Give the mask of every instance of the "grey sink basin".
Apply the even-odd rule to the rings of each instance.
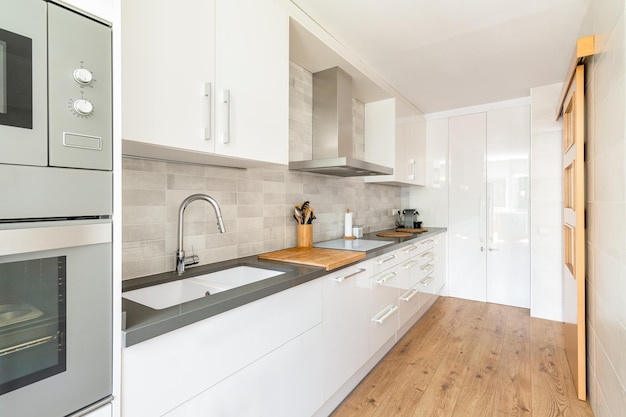
[[[122,297],[157,310],[166,308],[218,293],[227,290],[282,274],[285,272],[247,266],[237,266],[207,274],[151,286],[129,291],[123,293]]]

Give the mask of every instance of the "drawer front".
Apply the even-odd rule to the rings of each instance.
[[[395,339],[397,328],[398,330],[398,312],[399,308],[394,298],[394,302],[387,305],[375,314],[372,316],[370,326],[370,357],[374,355],[385,343],[391,339]]]
[[[122,353],[123,365],[122,414],[130,416],[158,416],[186,401],[266,354],[322,322],[322,280],[315,280],[281,292],[124,349]]]
[[[399,264],[405,260],[409,258],[409,254],[402,249],[400,249],[383,255],[381,255],[371,260],[372,270],[372,274],[377,274],[388,269],[393,267]]]
[[[413,317],[422,306],[423,295],[419,293],[421,288],[417,285],[400,293],[398,299],[398,303],[399,309],[398,313],[399,329],[407,323],[409,319]]]
[[[436,298],[435,285],[436,287],[436,277],[434,273],[430,273],[430,274],[423,278],[416,286],[420,291],[418,295],[419,297],[420,306],[426,305],[434,298]]]

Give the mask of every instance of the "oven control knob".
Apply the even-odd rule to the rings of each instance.
[[[74,101],[73,106],[74,110],[79,114],[85,116],[89,115],[93,112],[93,107],[92,103],[87,100],[83,99],[79,99],[79,100]]]
[[[93,77],[92,73],[88,70],[84,68],[79,68],[75,70],[74,69],[73,76],[75,80],[75,81],[81,85],[88,85],[92,83]]]

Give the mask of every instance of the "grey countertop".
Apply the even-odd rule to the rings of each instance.
[[[282,262],[258,260],[257,255],[189,268],[185,274],[184,279],[213,272],[236,266],[250,266],[281,271],[285,273],[276,276],[221,292],[164,309],[157,310],[126,299],[122,298],[124,346],[128,347],[168,332],[224,312],[323,276],[330,273],[323,268]],[[366,252],[367,260],[391,251],[412,241],[418,241],[446,231],[445,228],[425,228],[429,231],[404,238],[394,238],[378,237],[375,232],[363,235],[363,239],[386,241],[393,243]],[[124,281],[122,290],[127,291],[181,279],[173,271]],[[363,258],[355,263],[364,262]]]

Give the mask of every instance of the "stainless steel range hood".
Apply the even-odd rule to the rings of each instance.
[[[370,163],[354,157],[354,149],[352,111],[352,77],[338,66],[313,74],[313,135],[312,160],[290,162],[288,169],[322,174],[345,177],[379,175],[390,175],[394,173],[392,168]]]

